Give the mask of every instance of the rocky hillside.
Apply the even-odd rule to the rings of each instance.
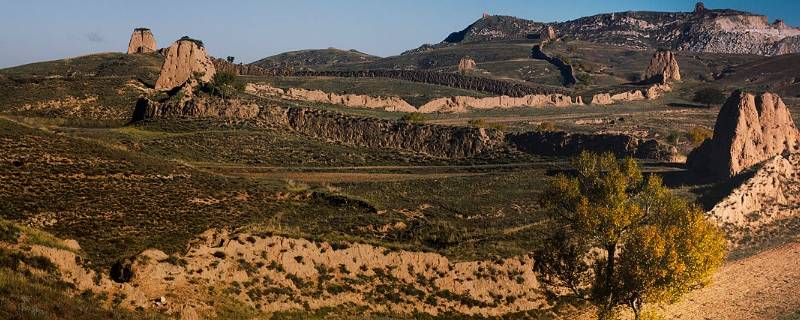
[[[698,8],[693,12],[655,12],[635,11],[601,14],[553,24],[557,35],[581,40],[643,49],[664,48],[696,52],[733,53],[765,55],[773,55],[800,52],[800,29],[788,26],[780,20],[770,23],[767,16],[727,9],[713,10]],[[481,19],[459,32],[452,33],[439,46],[457,43],[503,40],[537,39],[545,24],[518,18],[502,16],[489,16]]]
[[[541,30],[545,24],[509,16],[486,16],[470,25],[462,31],[452,33],[443,41],[447,43],[476,42],[498,40],[526,39],[537,37],[540,30]]]
[[[254,65],[265,68],[283,68],[306,69],[316,70],[335,65],[373,61],[379,59],[379,57],[360,52],[356,50],[342,50],[334,48],[316,49],[295,51],[283,53],[261,59],[252,63]]]

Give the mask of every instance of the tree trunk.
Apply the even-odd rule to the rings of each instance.
[[[608,254],[607,262],[606,266],[605,285],[607,292],[607,307],[610,311],[613,307],[615,293],[613,287],[614,272],[615,268],[616,243],[612,244],[607,244],[606,247]]]
[[[641,311],[642,307],[641,302],[638,298],[634,298],[632,302],[631,300],[630,306],[632,310],[634,313],[634,319],[637,320],[641,319]]]
[[[610,244],[605,246],[608,253],[606,268],[606,288],[611,289],[612,287],[614,275],[615,266],[616,244]],[[612,290],[608,292],[613,293]],[[613,295],[611,294],[608,296],[610,297]]]

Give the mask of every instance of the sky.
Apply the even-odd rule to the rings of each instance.
[[[396,0],[245,0],[238,1],[176,0],[163,1],[147,0],[128,1],[109,0],[0,0],[0,68],[40,61],[53,60],[99,52],[125,52],[133,28],[146,27],[152,29],[159,47],[165,47],[184,35],[202,40],[211,55],[219,57],[234,56],[237,62],[247,63],[275,54],[292,50],[335,47],[342,49],[353,49],[380,56],[391,56],[427,43],[439,43],[450,33],[461,30],[479,18],[484,13],[510,15],[542,22],[564,21],[595,14],[624,11],[692,11],[695,1],[681,0]],[[768,15],[770,21],[780,17],[793,26],[800,26],[800,0],[709,0],[704,2],[707,8],[728,8]]]

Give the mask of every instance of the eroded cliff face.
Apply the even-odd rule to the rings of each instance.
[[[459,158],[473,156],[496,148],[504,144],[504,137],[501,132],[491,129],[420,124],[371,118],[358,118],[324,110],[300,108],[263,107],[258,122],[262,124],[281,125],[303,134],[332,141],[373,148],[386,148],[406,150],[438,157]]]
[[[172,101],[158,102],[143,98],[139,102],[134,113],[133,121],[163,118],[210,118],[247,120],[257,126],[268,127],[278,127],[297,132],[304,135],[329,141],[372,148],[384,148],[408,151],[437,157],[456,158],[471,157],[504,145],[504,135],[500,132],[492,129],[421,124],[372,118],[361,118],[327,110],[271,106],[262,106],[231,100],[190,99],[185,101]]]
[[[417,108],[411,105],[404,100],[396,97],[374,97],[365,95],[328,93],[318,90],[310,90],[299,88],[290,88],[285,90],[272,87],[266,84],[256,84],[250,83],[245,88],[246,92],[259,96],[267,96],[278,97],[289,100],[324,103],[344,106],[354,108],[380,109],[391,112],[417,112]]]
[[[380,109],[392,112],[447,113],[461,113],[473,110],[503,108],[555,106],[560,107],[569,106],[575,104],[570,96],[559,94],[535,94],[518,97],[503,96],[479,98],[464,96],[458,96],[434,99],[417,108],[400,98],[396,97],[375,97],[364,95],[327,93],[319,90],[310,90],[299,88],[280,89],[261,83],[251,83],[246,86],[246,92],[263,97],[277,97],[289,100],[324,103],[356,108]]]
[[[127,51],[128,54],[151,53],[159,49],[157,47],[156,41],[150,29],[144,28],[138,28],[133,30]]]
[[[772,93],[764,93],[757,95],[741,92],[734,92],[721,109],[715,125],[713,138],[706,141],[689,155],[688,163],[691,168],[701,173],[708,173],[721,177],[729,177],[734,176],[754,165],[785,152],[796,152],[800,146],[800,136],[788,109],[779,96]]]
[[[794,154],[773,157],[766,161],[752,175],[709,211],[708,216],[720,226],[727,233],[732,246],[736,247],[752,245],[754,241],[766,240],[761,238],[773,239],[786,231],[781,229],[791,228],[800,220],[800,160],[800,154]]]
[[[562,107],[569,106],[574,104],[570,96],[559,94],[534,94],[517,98],[506,96],[479,98],[464,96],[460,96],[435,99],[419,107],[418,112],[423,113],[463,113],[472,110],[512,108],[523,107],[542,107],[549,106]]]
[[[670,162],[677,162],[682,159],[675,147],[663,144],[655,140],[640,139],[629,135],[617,134],[584,134],[561,132],[527,132],[507,134],[507,140],[510,144],[523,151],[534,154],[550,156],[562,156],[569,157],[578,155],[585,150],[599,153],[611,152],[620,157],[629,157],[658,160]]]
[[[177,41],[166,50],[165,61],[155,85],[155,89],[160,90],[170,90],[179,87],[192,80],[203,82],[208,82],[212,79],[216,72],[214,65],[200,42],[196,40],[188,39],[182,39]]]
[[[616,93],[600,93],[593,95],[590,101],[590,105],[607,105],[625,102],[644,100],[651,100],[659,98],[672,90],[671,86],[668,84],[656,84],[641,90],[633,90]]]
[[[366,312],[386,312],[407,315],[417,312],[435,315],[446,313],[487,316],[501,316],[509,313],[550,307],[533,271],[533,260],[527,256],[481,261],[454,262],[438,254],[387,249],[365,244],[315,242],[272,235],[266,232],[234,233],[223,230],[208,230],[189,243],[186,255],[169,255],[155,249],[149,249],[132,258],[120,262],[112,268],[111,276],[99,274],[83,265],[77,242],[68,241],[58,247],[47,247],[20,239],[20,243],[8,245],[9,249],[28,255],[45,256],[55,265],[63,281],[74,286],[78,292],[92,290],[101,304],[109,307],[114,299],[119,306],[129,308],[145,308],[187,320],[212,318],[223,303],[222,294],[245,306],[269,312],[348,306],[363,306]],[[20,248],[24,245],[29,248],[24,251]]]

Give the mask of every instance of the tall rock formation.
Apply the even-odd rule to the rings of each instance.
[[[671,81],[681,81],[680,69],[674,54],[668,50],[658,50],[652,58],[650,64],[646,70],[644,76],[645,82],[652,83],[667,83]]]
[[[470,72],[475,70],[477,64],[476,63],[472,58],[468,57],[463,57],[460,61],[458,65],[458,70],[463,73]]]
[[[154,37],[150,29],[144,28],[135,28],[132,34],[127,52],[128,54],[149,53],[155,52],[158,48]]]
[[[694,13],[700,14],[706,11],[706,10],[705,6],[703,2],[697,2],[695,6]]]
[[[160,75],[154,87],[158,90],[171,90],[182,85],[191,80],[206,82],[210,81],[216,72],[214,65],[204,49],[202,42],[185,37],[183,37],[167,49],[165,61],[162,67]]]
[[[785,152],[796,152],[800,146],[800,134],[793,121],[789,110],[778,95],[771,93],[765,93],[757,95],[736,91],[721,108],[716,124],[713,139],[707,140],[690,154],[687,162],[690,168],[699,172],[712,174],[721,177],[732,177],[754,165]]]

